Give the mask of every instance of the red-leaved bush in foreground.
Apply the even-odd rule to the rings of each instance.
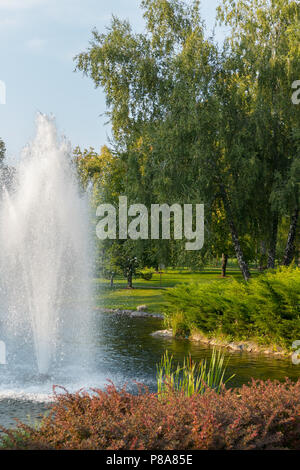
[[[203,395],[195,395],[189,398],[181,394],[172,392],[163,399],[141,387],[137,395],[132,395],[124,389],[119,391],[111,384],[105,391],[95,390],[93,395],[82,392],[74,394],[65,393],[56,395],[56,401],[49,416],[45,417],[38,431],[19,423],[17,431],[8,432],[3,442],[6,447],[17,449],[57,449],[164,450],[273,449],[300,449],[300,379],[296,384],[289,381],[284,383],[255,381],[251,384],[235,390],[223,390],[219,395],[210,389]]]

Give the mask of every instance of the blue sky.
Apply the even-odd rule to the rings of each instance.
[[[56,116],[59,132],[65,134],[71,141],[73,145],[80,145],[82,148],[92,146],[98,149],[105,143],[110,132],[110,125],[105,125],[106,117],[101,115],[106,110],[104,93],[99,89],[95,89],[91,80],[74,71],[73,56],[87,48],[93,27],[102,32],[109,23],[112,14],[128,19],[140,31],[143,27],[142,13],[139,6],[141,0],[0,0],[0,80],[6,83],[6,105],[0,104],[0,136],[6,143],[9,161],[17,160],[22,148],[34,135],[34,121],[36,112],[52,113]],[[220,0],[202,0],[202,15],[210,31],[213,27],[215,22],[215,10]],[[217,39],[222,40],[223,33],[219,29]]]

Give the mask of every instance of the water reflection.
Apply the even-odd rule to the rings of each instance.
[[[94,359],[91,370],[79,371],[77,367],[73,370],[66,368],[56,369],[50,379],[43,383],[33,377],[25,382],[21,380],[22,388],[15,386],[18,384],[11,383],[9,393],[3,380],[0,381],[0,425],[9,426],[15,426],[13,418],[27,421],[29,415],[33,420],[47,409],[47,405],[44,401],[44,394],[51,393],[53,383],[65,386],[68,390],[93,387],[103,388],[110,379],[119,387],[127,383],[127,388],[133,392],[138,391],[134,381],[140,382],[148,386],[151,391],[156,391],[156,366],[166,349],[173,355],[176,361],[181,361],[190,353],[195,361],[210,357],[212,350],[200,344],[182,340],[159,338],[151,336],[152,332],[163,328],[163,321],[155,319],[122,317],[116,315],[96,313],[95,342],[91,345]],[[275,379],[284,380],[286,376],[296,381],[300,373],[300,366],[293,365],[291,359],[281,359],[272,357],[241,352],[225,352],[229,360],[228,375],[236,374],[235,378],[230,382],[229,387],[236,387],[249,382],[252,377],[256,379]],[[17,390],[21,397],[15,395]]]
[[[124,377],[125,381],[130,382],[135,379],[148,385],[151,389],[155,391],[155,383],[156,365],[167,348],[176,360],[180,361],[190,353],[195,361],[210,357],[212,349],[198,343],[192,343],[187,340],[180,340],[152,337],[151,332],[164,328],[161,320],[153,319],[134,319],[112,315],[99,316],[98,356],[97,354],[98,367],[105,367],[111,378],[116,373]],[[252,377],[256,379],[276,379],[283,380],[287,377],[297,381],[300,373],[300,366],[293,365],[290,359],[276,357],[243,352],[224,352],[229,359],[228,375],[236,374],[235,378],[230,382],[230,386],[240,386],[249,382]]]

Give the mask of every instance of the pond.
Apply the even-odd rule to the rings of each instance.
[[[156,391],[156,366],[166,349],[179,361],[190,353],[195,361],[210,357],[212,350],[198,343],[192,343],[186,340],[179,340],[154,337],[150,333],[163,328],[162,320],[152,318],[133,318],[112,314],[105,314],[97,313],[94,341],[92,347],[93,359],[90,369],[78,370],[74,364],[62,369],[58,367],[47,377],[40,377],[30,374],[25,377],[20,370],[19,380],[12,381],[5,366],[0,366],[0,425],[10,427],[15,425],[14,418],[33,423],[36,418],[46,411],[52,398],[52,384],[65,386],[68,390],[73,391],[83,388],[95,387],[103,388],[110,379],[118,386],[126,384],[128,389],[132,391],[136,390],[135,381],[147,385],[151,391]],[[286,376],[296,381],[300,373],[300,366],[293,365],[290,359],[285,359],[242,352],[225,352],[229,360],[228,375],[236,374],[230,385],[234,387],[248,383],[251,377],[258,379],[275,379],[284,380]]]

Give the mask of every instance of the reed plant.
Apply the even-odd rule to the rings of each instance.
[[[159,396],[165,396],[170,390],[180,392],[189,397],[196,394],[203,394],[207,388],[212,389],[219,394],[224,385],[228,383],[235,375],[231,375],[229,378],[225,379],[226,372],[229,360],[225,361],[225,355],[219,350],[218,352],[214,347],[210,360],[204,359],[198,363],[194,362],[191,356],[185,358],[182,366],[178,363],[175,367],[173,356],[166,351],[162,357],[160,362],[157,366],[157,390]]]

